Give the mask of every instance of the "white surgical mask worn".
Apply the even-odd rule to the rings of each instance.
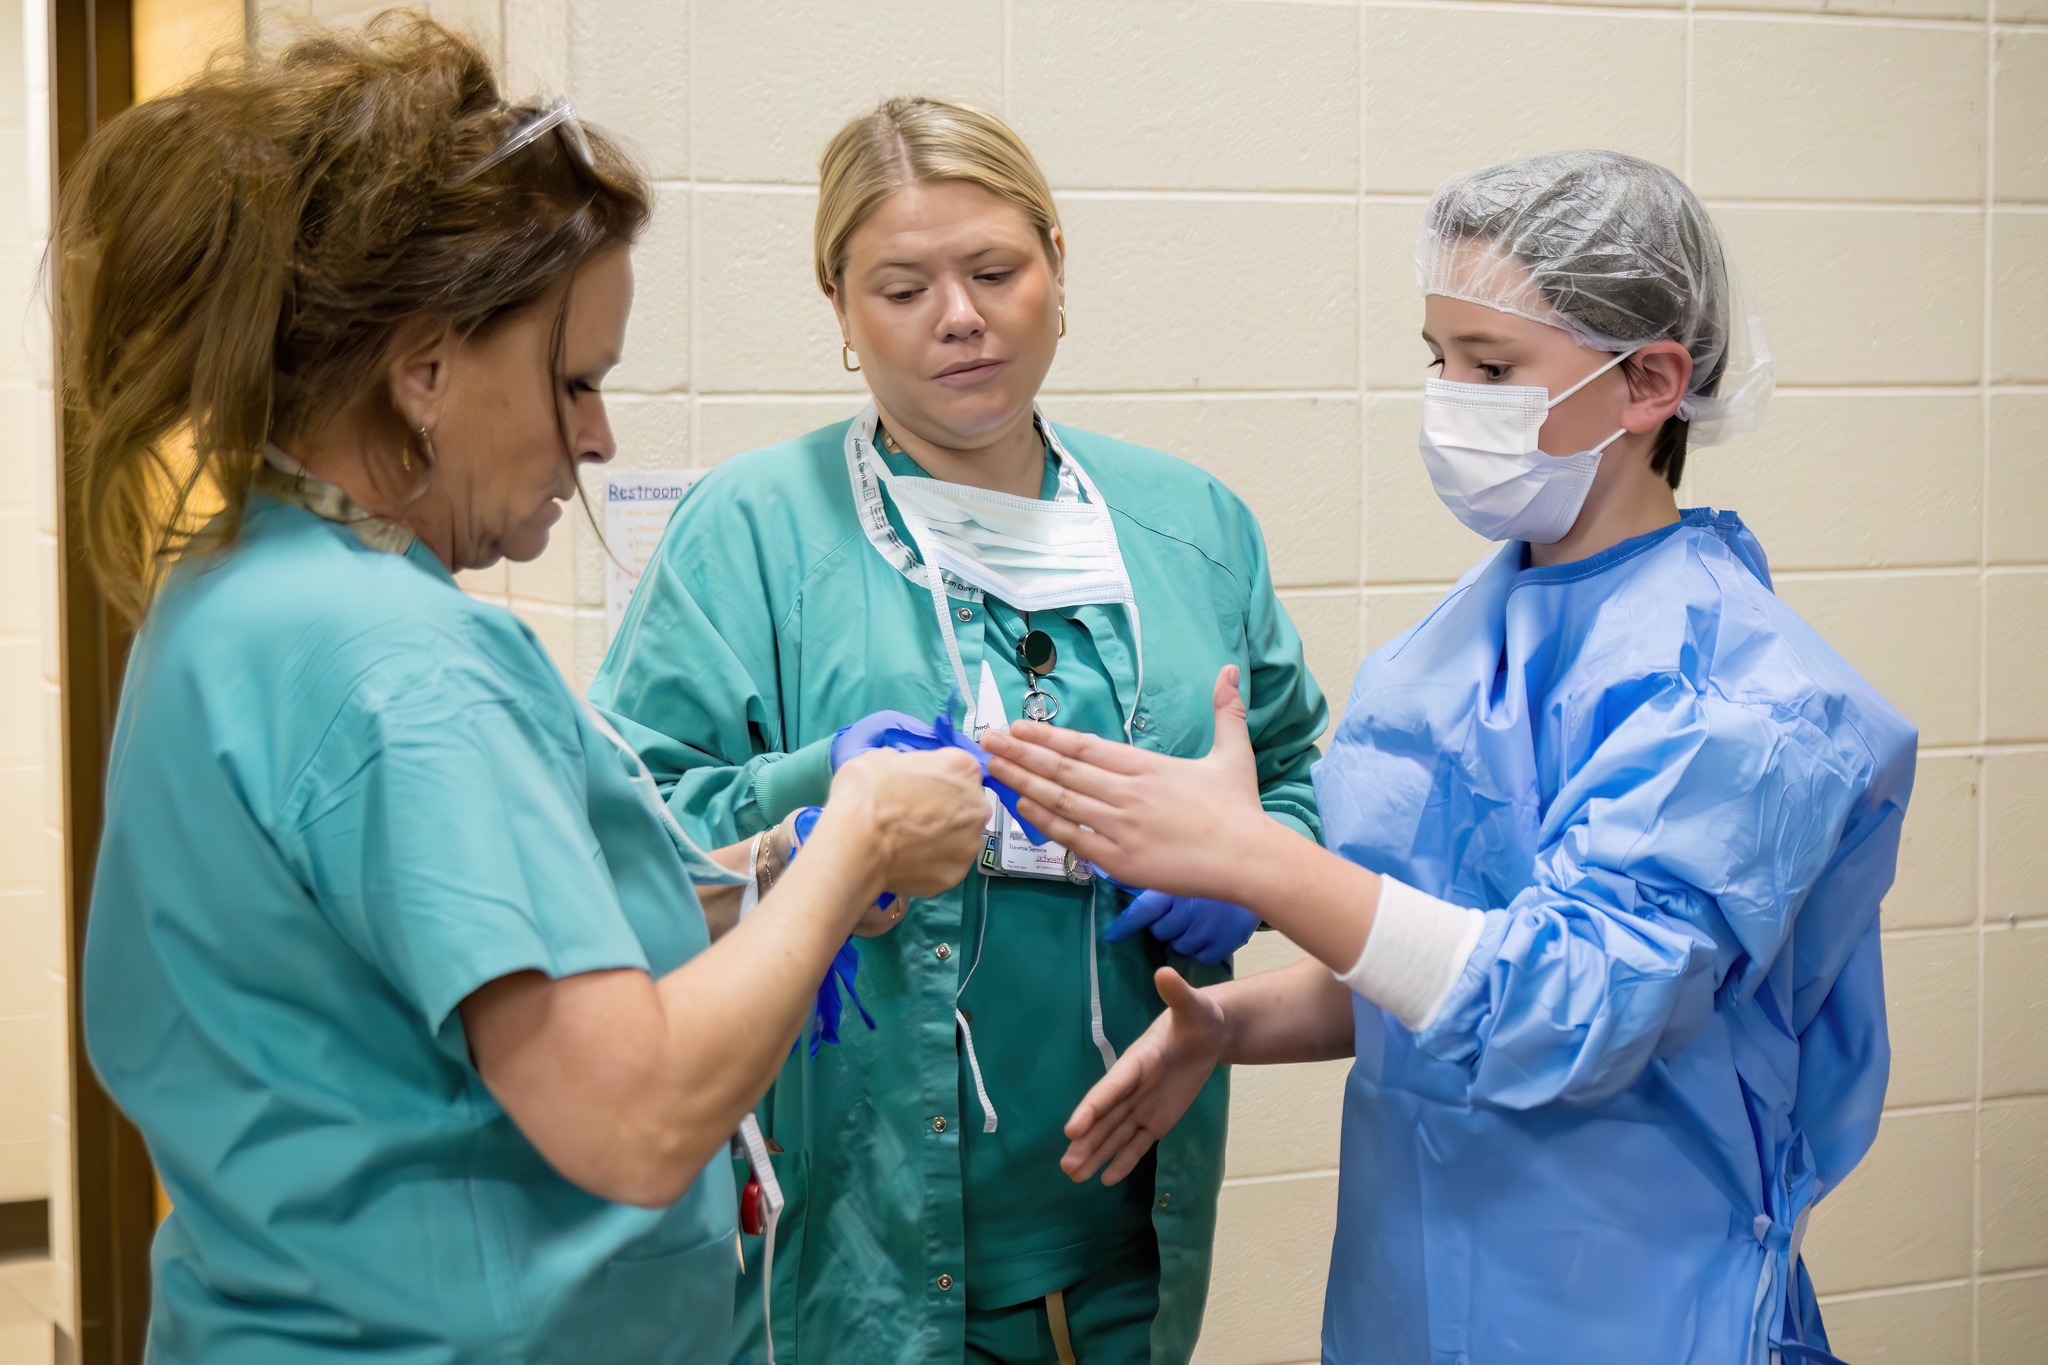
[[[1620,353],[1553,399],[1542,386],[1494,385],[1430,379],[1425,382],[1419,448],[1439,497],[1464,525],[1490,540],[1551,544],[1562,538],[1577,520],[1606,448],[1626,432],[1621,427],[1592,449],[1563,458],[1541,452],[1537,441],[1548,411],[1635,353]]]

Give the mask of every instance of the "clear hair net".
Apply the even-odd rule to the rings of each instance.
[[[1678,412],[1691,423],[1689,441],[1705,445],[1755,426],[1773,389],[1771,358],[1758,317],[1745,306],[1713,222],[1691,190],[1669,171],[1643,159],[1608,151],[1578,151],[1530,157],[1461,176],[1440,187],[1429,205],[1417,251],[1418,276],[1424,293],[1455,297],[1561,328],[1592,349],[1617,353],[1659,340],[1678,341],[1694,358],[1691,389]]]

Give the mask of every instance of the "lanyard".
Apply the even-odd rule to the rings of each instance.
[[[969,601],[981,601],[981,591],[940,570],[927,555],[922,561],[897,533],[889,520],[881,490],[886,467],[872,443],[879,419],[878,408],[871,401],[851,424],[845,439],[845,455],[861,527],[876,550],[911,582],[924,586],[930,595],[954,683],[966,711],[962,728],[972,736],[984,728],[978,717],[978,692],[969,678],[954,626],[948,591],[949,583]],[[1130,576],[1122,556],[1107,501],[1078,461],[1067,451],[1051,424],[1035,413],[1036,425],[1057,460],[1059,483],[1055,501],[1077,501],[1082,497],[1104,509],[1103,526],[1110,551],[1116,561],[1122,591],[1109,600],[1123,607],[1130,624],[1136,683],[1122,723],[1129,742],[1143,687],[1143,659],[1141,625]],[[897,509],[914,537],[919,531],[918,521],[899,504]]]

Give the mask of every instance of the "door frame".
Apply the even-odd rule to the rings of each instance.
[[[58,610],[65,868],[65,949],[70,988],[65,1022],[71,1077],[69,1129],[74,1241],[75,1340],[59,1329],[59,1359],[81,1365],[141,1365],[150,1305],[150,1247],[156,1224],[154,1170],[139,1134],[118,1111],[87,1064],[80,1003],[85,933],[103,814],[106,767],[130,633],[106,602],[84,557],[79,508],[70,493],[73,441],[63,403],[58,402]],[[51,0],[51,120],[58,185],[62,184],[94,130],[134,101],[131,0]],[[52,362],[61,393],[61,353]],[[62,284],[53,271],[50,286],[53,300]]]

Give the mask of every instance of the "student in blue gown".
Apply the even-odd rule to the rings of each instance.
[[[1161,971],[1168,1010],[1076,1111],[1065,1165],[1075,1179],[1121,1180],[1215,1065],[1356,1057],[1346,1092],[1338,1221],[1325,1313],[1324,1359],[1346,1365],[1701,1364],[1832,1359],[1799,1246],[1812,1207],[1853,1169],[1876,1133],[1888,1066],[1878,915],[1894,866],[1914,765],[1914,729],[1773,593],[1763,550],[1734,513],[1679,509],[1674,496],[1688,445],[1751,421],[1768,389],[1767,363],[1705,210],[1673,175],[1638,159],[1599,152],[1535,157],[1451,181],[1430,205],[1419,256],[1432,369],[1423,398],[1421,450],[1439,494],[1462,522],[1504,543],[1415,627],[1366,661],[1316,782],[1329,853],[1260,819],[1233,678],[1218,680],[1216,746],[1205,760],[1176,760],[1038,726],[991,738],[995,772],[1025,790],[1024,814],[1121,879],[1245,904],[1312,955],[1294,967],[1200,991]]]
[[[733,1314],[735,1198],[727,1143],[786,1058],[849,931],[889,926],[869,909],[884,886],[927,895],[958,882],[979,847],[985,810],[978,765],[965,753],[866,755],[841,767],[804,854],[738,924],[746,847],[702,854],[666,815],[643,766],[575,696],[522,622],[461,592],[453,573],[540,554],[583,464],[614,453],[599,382],[618,358],[631,294],[630,245],[647,215],[647,188],[610,143],[562,106],[505,106],[477,49],[427,22],[399,20],[227,68],[109,121],[71,177],[63,209],[64,336],[89,547],[111,597],[143,614],[120,701],[82,983],[86,1040],[99,1077],[145,1138],[174,1207],[155,1238],[148,1358],[157,1365],[441,1365],[461,1361],[694,1363],[725,1358]],[[180,521],[181,507],[211,498],[223,511],[203,529]]]

